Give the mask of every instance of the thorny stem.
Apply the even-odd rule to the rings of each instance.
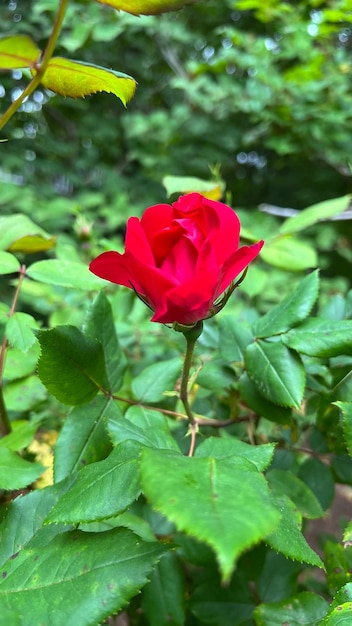
[[[6,351],[8,342],[5,334],[0,350],[0,436],[4,436],[8,434],[12,431],[11,423],[9,419],[4,400],[3,393],[3,377],[5,362]],[[22,265],[20,269],[18,282],[11,307],[8,316],[9,318],[15,313],[18,299],[21,287],[26,271],[26,266]]]
[[[190,449],[188,455],[189,457],[193,456],[197,431],[197,422],[193,414],[189,401],[188,388],[190,375],[190,371],[195,344],[201,333],[203,328],[203,322],[199,321],[193,328],[183,333],[186,340],[186,348],[180,386],[180,398],[184,406],[186,414],[190,423],[191,439]]]
[[[186,340],[186,348],[182,373],[180,389],[180,398],[184,406],[186,414],[191,425],[195,425],[196,421],[190,406],[188,392],[188,386],[190,375],[190,371],[195,344],[202,331],[203,323],[199,321],[192,329],[183,333]]]
[[[41,60],[34,66],[36,73],[22,93],[10,106],[0,118],[0,130],[4,127],[18,109],[24,100],[33,93],[41,81],[54,51],[57,40],[60,33],[68,2],[68,0],[61,0],[52,32]]]

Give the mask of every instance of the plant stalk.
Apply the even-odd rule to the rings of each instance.
[[[35,67],[36,73],[19,97],[14,101],[0,118],[0,130],[4,127],[18,109],[24,100],[33,93],[41,81],[54,51],[55,46],[62,27],[62,25],[67,7],[68,0],[60,0],[59,8],[52,31],[45,50],[40,61]]]
[[[191,425],[194,426],[196,423],[194,416],[189,403],[188,386],[190,375],[190,371],[195,344],[202,331],[203,325],[202,321],[200,321],[190,330],[183,332],[186,340],[186,348],[181,379],[180,394],[180,398],[184,406],[186,414]]]

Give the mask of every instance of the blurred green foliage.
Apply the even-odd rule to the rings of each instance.
[[[110,205],[123,196],[125,204],[143,205],[164,195],[159,183],[165,174],[209,176],[209,169],[220,164],[222,176],[235,204],[251,206],[264,202],[301,208],[321,199],[341,195],[350,189],[350,137],[352,118],[352,96],[349,88],[351,31],[348,2],[338,2],[338,9],[332,10],[331,2],[245,2],[208,0],[159,17],[134,17],[91,2],[88,10],[85,2],[70,1],[64,28],[55,53],[108,67],[131,74],[140,84],[127,113],[114,98],[100,94],[83,101],[59,98],[39,88],[2,135],[11,139],[7,145],[3,176],[10,173],[49,198],[55,193],[72,197],[83,189],[101,190]],[[28,32],[42,49],[49,35],[57,4],[55,0],[19,1],[0,7],[2,33]],[[18,70],[12,76],[2,75],[2,109],[25,79]]]

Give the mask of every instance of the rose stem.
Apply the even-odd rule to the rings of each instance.
[[[191,447],[189,452],[189,456],[192,456],[195,444],[196,428],[197,424],[190,406],[188,392],[188,386],[190,374],[190,370],[195,344],[203,329],[203,324],[201,320],[190,330],[183,332],[186,340],[186,348],[182,373],[180,389],[180,398],[184,406],[186,414],[191,425]]]

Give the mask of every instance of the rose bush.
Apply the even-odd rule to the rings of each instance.
[[[233,209],[225,204],[208,199],[196,192],[182,196],[172,205],[160,204],[147,208],[141,219],[132,216],[128,221],[125,242],[125,252],[121,254],[115,251],[104,252],[91,262],[90,270],[99,277],[135,290],[154,312],[152,321],[163,323],[177,323],[183,325],[193,325],[215,313],[214,304],[225,291],[232,286],[234,280],[260,252],[264,242],[260,241],[252,245],[239,247],[240,221]]]

